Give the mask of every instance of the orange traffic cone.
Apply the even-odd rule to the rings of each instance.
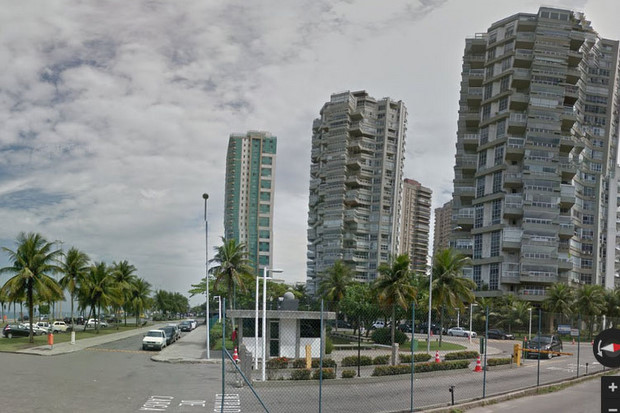
[[[482,372],[481,362],[480,355],[477,358],[475,369],[472,371],[477,372]]]
[[[235,362],[235,363],[239,363],[240,360],[238,355],[237,348],[236,346],[234,349],[233,356],[234,357],[232,357]]]
[[[436,363],[440,363],[441,362],[440,357],[438,351],[436,351],[435,360]]]
[[[574,336],[572,339],[572,345],[576,344],[575,343]]]

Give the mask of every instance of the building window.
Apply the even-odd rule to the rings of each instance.
[[[483,205],[479,204],[480,205],[476,205],[475,209],[474,222],[474,228],[481,228],[483,225],[483,220],[484,212]]]
[[[493,200],[492,207],[492,212],[491,223],[492,225],[499,224],[501,221],[501,200],[499,199],[495,199],[497,200]]]
[[[500,246],[500,231],[496,231],[491,234],[491,239],[490,256],[493,257],[499,256]]]
[[[504,146],[502,145],[498,145],[500,146],[495,147],[494,156],[494,165],[500,165],[503,163],[504,151]]]
[[[476,197],[479,198],[484,196],[485,194],[485,178],[483,177],[478,177],[476,181]]]
[[[494,65],[490,65],[492,66],[487,67],[485,71],[485,78],[488,79],[492,78],[494,74]]]
[[[499,138],[505,136],[506,130],[506,120],[504,119],[500,121],[499,121],[496,126],[496,137]]]
[[[480,259],[482,256],[482,234],[477,234],[475,235],[474,235],[473,256],[474,259]]]
[[[482,284],[481,275],[481,267],[480,265],[476,265],[474,266],[473,267],[473,281],[476,283],[477,287],[477,288],[481,288]]]
[[[484,86],[483,100],[486,100],[491,98],[492,97],[492,93],[493,85],[494,84],[490,83]]]
[[[500,81],[500,93],[507,91],[509,87],[510,81],[510,76],[504,76]]]
[[[502,61],[502,71],[505,71],[511,68],[512,64],[512,58],[510,57],[503,60]]]
[[[501,112],[507,110],[508,106],[508,96],[504,97],[499,100],[499,104],[498,111]]]
[[[499,263],[495,263],[490,265],[489,282],[489,290],[498,290],[499,286]]]
[[[486,167],[487,159],[487,152],[486,150],[482,150],[478,155],[478,167],[479,169],[483,169]]]
[[[498,193],[502,191],[502,171],[498,171],[493,174],[493,183],[492,192],[494,193]]]
[[[484,144],[488,143],[489,129],[489,128],[485,126],[486,127],[481,128],[480,131],[480,145],[484,145]]]
[[[491,109],[491,105],[489,104],[487,104],[483,106],[482,111],[482,120],[485,120],[489,118],[490,117]]]

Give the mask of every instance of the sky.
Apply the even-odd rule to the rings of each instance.
[[[403,101],[409,111],[404,175],[432,189],[434,209],[451,198],[461,69],[465,38],[487,30],[492,23],[519,12],[536,13],[541,5],[583,11],[601,37],[620,39],[620,3],[616,0],[513,1],[499,0],[398,0],[387,1],[349,0],[224,0],[43,1],[0,1],[0,161],[0,246],[13,249],[19,232],[38,232],[64,249],[74,246],[89,254],[93,261],[129,261],[154,288],[184,293],[205,275],[205,252],[212,258],[223,234],[225,162],[229,134],[258,130],[268,131],[278,138],[274,215],[274,266],[285,271],[278,276],[288,283],[305,282],[308,196],[312,123],[333,92],[365,90],[375,98],[389,97]],[[207,194],[208,247],[206,252],[203,192]],[[0,266],[8,265],[6,254],[0,256]]]

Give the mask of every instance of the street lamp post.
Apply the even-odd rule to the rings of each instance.
[[[529,328],[528,337],[528,341],[531,340],[531,335],[532,311],[532,307],[528,308],[529,314]]]
[[[262,349],[261,353],[262,359],[262,381],[265,381],[266,373],[266,330],[266,292],[267,272],[276,273],[284,272],[280,269],[278,269],[263,267],[263,288],[262,306],[263,311],[262,314]],[[258,308],[259,297],[258,293],[259,289],[258,284],[259,277],[256,278],[256,292],[255,315],[255,370],[258,370],[258,356],[257,358],[258,351],[257,347],[258,343]]]
[[[206,286],[205,290],[206,298],[205,310],[206,326],[206,358],[210,360],[210,333],[209,310],[209,284],[208,261],[208,230],[207,207],[207,201],[209,196],[207,193],[203,193],[202,197],[204,200],[204,211],[205,233],[205,258],[206,256],[205,267],[206,273],[205,280]]]
[[[217,295],[219,296],[214,296],[214,300],[217,299],[218,301],[218,322],[221,322],[221,311],[222,309],[221,296]]]
[[[432,300],[432,286],[433,278],[432,269],[429,274],[429,296],[428,313],[427,334],[427,353],[431,354],[430,353],[430,340],[432,328],[431,325]]]
[[[460,308],[456,307],[458,308],[454,308],[457,310],[457,327],[460,327]]]
[[[469,340],[469,343],[471,343],[472,336],[471,332],[472,332],[473,311],[473,306],[477,306],[477,304],[471,303],[470,304],[470,309],[469,326],[469,330],[470,332],[468,340]]]

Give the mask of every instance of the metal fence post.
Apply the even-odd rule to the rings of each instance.
[[[221,413],[224,413],[225,399],[225,354],[226,348],[225,350],[226,328],[226,300],[224,297],[223,301],[222,316],[223,320],[222,325],[222,335],[221,350],[222,372],[222,394]]]
[[[358,315],[358,364],[358,373],[357,371],[358,377],[361,377],[360,363],[361,355],[361,316]]]
[[[578,329],[577,356],[577,378],[579,377],[580,361],[580,346],[581,340],[580,335],[581,319],[581,315],[579,312],[578,317],[578,324],[577,329]]]
[[[319,370],[319,407],[318,411],[321,413],[322,411],[322,381],[323,377],[322,372],[323,356],[325,335],[324,334],[324,301],[322,298],[321,302],[320,323],[321,338],[320,341]]]
[[[414,375],[415,371],[414,364],[414,356],[415,336],[414,338],[415,330],[415,301],[412,304],[412,315],[411,336],[412,334],[411,341],[411,375],[410,390],[411,394],[410,403],[410,412],[414,412]]]
[[[486,382],[487,362],[487,352],[486,348],[488,341],[488,326],[489,312],[489,308],[490,307],[486,306],[485,319],[485,331],[484,356],[483,379],[483,398],[487,397],[486,396]]]
[[[542,312],[541,308],[539,308],[538,315],[538,335],[537,339],[538,351],[537,372],[537,386],[541,385],[540,384],[540,369],[541,347],[541,338]]]

